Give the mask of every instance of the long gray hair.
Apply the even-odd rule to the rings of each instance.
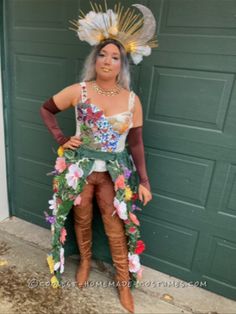
[[[121,69],[119,74],[117,77],[117,83],[127,90],[130,90],[130,74],[128,57],[124,48],[119,42],[113,39],[107,39],[99,44],[93,48],[91,52],[86,59],[82,72],[81,76],[80,77],[81,81],[88,81],[95,80],[96,78],[96,74],[95,65],[97,57],[99,54],[102,48],[111,43],[115,45],[116,45],[120,52],[121,60]]]

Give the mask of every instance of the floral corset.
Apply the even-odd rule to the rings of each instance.
[[[97,150],[107,152],[115,152],[122,151],[125,147],[125,142],[129,129],[133,126],[132,119],[133,114],[131,110],[134,104],[131,105],[131,100],[129,103],[129,110],[121,113],[110,116],[105,116],[104,112],[99,108],[95,105],[90,103],[89,99],[87,99],[85,92],[86,91],[81,82],[82,90],[82,100],[76,107],[76,135],[78,135],[85,146]],[[132,91],[133,95],[134,99],[134,94]]]

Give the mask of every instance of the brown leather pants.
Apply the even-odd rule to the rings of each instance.
[[[81,194],[81,204],[73,207],[75,230],[76,236],[81,258],[82,261],[91,259],[92,231],[93,205],[92,203],[94,194],[95,195],[101,214],[104,225],[105,232],[108,237],[112,258],[116,268],[116,279],[122,281],[129,281],[128,260],[127,238],[125,234],[124,225],[122,221],[117,214],[112,215],[115,209],[113,204],[115,195],[114,185],[108,171],[104,172],[92,172],[87,178],[88,185],[86,183]]]

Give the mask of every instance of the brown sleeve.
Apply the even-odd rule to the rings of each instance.
[[[49,131],[50,131],[54,138],[58,143],[58,144],[62,145],[67,142],[70,138],[65,136],[60,128],[56,119],[55,114],[61,111],[56,105],[52,97],[49,99],[41,106],[40,111],[41,116],[43,120]]]
[[[148,176],[147,174],[145,160],[144,147],[142,133],[142,126],[139,127],[131,128],[128,134],[127,139],[128,144],[138,174],[140,183],[150,191],[151,191],[151,189]]]

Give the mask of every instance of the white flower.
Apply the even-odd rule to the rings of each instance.
[[[118,32],[117,23],[117,15],[113,11],[109,9],[106,13],[90,11],[85,17],[84,19],[79,19],[79,27],[77,32],[78,36],[82,41],[87,41],[91,46],[96,45],[104,38],[109,38],[110,34],[115,36]]]
[[[134,273],[138,272],[141,268],[140,259],[139,260],[139,255],[135,254],[128,253],[130,254],[128,254],[129,264],[129,271]]]
[[[53,215],[56,215],[57,209],[56,195],[54,193],[53,198],[53,199],[48,201],[49,205],[50,205],[49,208],[49,209],[53,210]]]
[[[54,271],[57,271],[58,270],[60,266],[60,262],[57,262],[54,266]]]
[[[137,46],[135,50],[135,52],[133,52],[130,54],[134,63],[136,64],[140,63],[143,59],[143,56],[149,56],[151,54],[151,50],[150,46],[146,45],[147,46]]]
[[[68,186],[70,186],[74,188],[72,189],[76,189],[79,178],[81,178],[83,175],[84,174],[82,169],[76,164],[71,164],[68,169],[68,173],[66,174],[66,178]]]
[[[127,220],[128,218],[127,210],[127,206],[125,202],[124,201],[120,202],[119,201],[117,198],[114,198],[114,203],[113,201],[114,206],[116,209],[116,211],[119,217],[123,220]]]
[[[60,248],[60,273],[63,273],[64,271],[64,248]]]

